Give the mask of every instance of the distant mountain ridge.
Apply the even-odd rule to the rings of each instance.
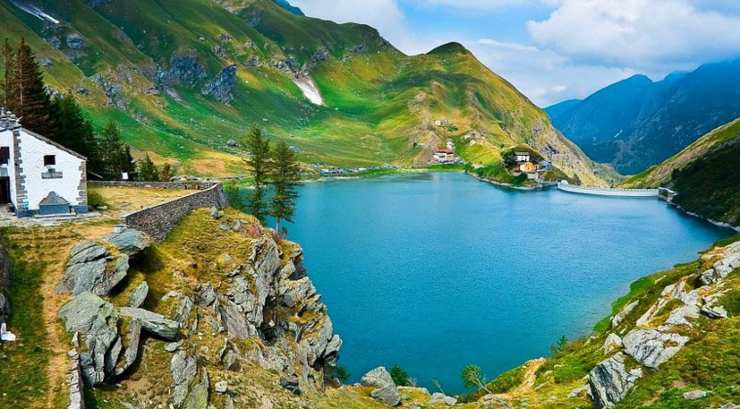
[[[702,65],[694,71],[673,73],[656,82],[643,75],[636,75],[599,90],[584,100],[566,101],[546,108],[556,128],[585,151],[594,161],[612,164],[622,174],[634,174],[664,160],[690,144],[700,136],[740,115],[740,59]]]

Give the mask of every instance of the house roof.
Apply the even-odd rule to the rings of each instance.
[[[435,151],[435,153],[441,153],[450,154],[454,154],[453,150],[441,148]]]
[[[62,145],[47,138],[25,128],[20,128],[25,132],[33,137],[53,146],[74,156],[82,160],[87,160],[86,157],[66,147],[62,146]]]
[[[69,202],[63,198],[53,191],[52,191],[38,204],[41,206],[67,205],[69,205]]]
[[[517,155],[530,155],[530,152],[524,151],[515,151],[514,154]]]

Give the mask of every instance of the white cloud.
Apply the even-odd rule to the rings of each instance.
[[[537,47],[487,38],[469,44],[471,49],[483,63],[508,80],[538,105],[545,106],[566,99],[583,97],[604,86],[634,74],[633,70],[626,68],[608,67],[595,64],[574,64],[567,58],[551,50],[541,49]]]
[[[640,68],[649,71],[694,62],[713,60],[735,55],[740,51],[740,17],[706,8],[700,9],[687,0],[564,0],[544,21],[528,21],[528,31],[536,43],[580,62],[605,64]],[[725,1],[715,0],[715,7]]]

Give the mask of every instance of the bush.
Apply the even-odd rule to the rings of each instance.
[[[341,366],[334,367],[330,367],[327,371],[327,377],[335,379],[341,384],[348,382],[351,377],[350,372],[345,368]]]
[[[88,194],[88,206],[95,208],[97,208],[103,206],[108,206],[103,197],[100,193],[93,191],[89,191]]]
[[[395,384],[399,386],[410,386],[411,382],[408,373],[402,368],[398,365],[394,365],[389,371],[392,378]]]

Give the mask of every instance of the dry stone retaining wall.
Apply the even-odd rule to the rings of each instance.
[[[187,185],[192,189],[194,187],[203,189],[185,196],[160,204],[143,209],[123,216],[123,221],[126,226],[146,233],[156,241],[162,241],[184,216],[194,209],[215,207],[220,209],[225,207],[227,203],[221,184],[217,183],[198,183],[196,187],[193,183]],[[147,186],[161,188],[178,188],[177,185],[182,186],[180,182],[169,182],[152,183],[134,182],[132,183],[143,183],[139,186]],[[122,184],[111,184],[105,183],[110,186],[136,186],[138,185],[130,183]]]

